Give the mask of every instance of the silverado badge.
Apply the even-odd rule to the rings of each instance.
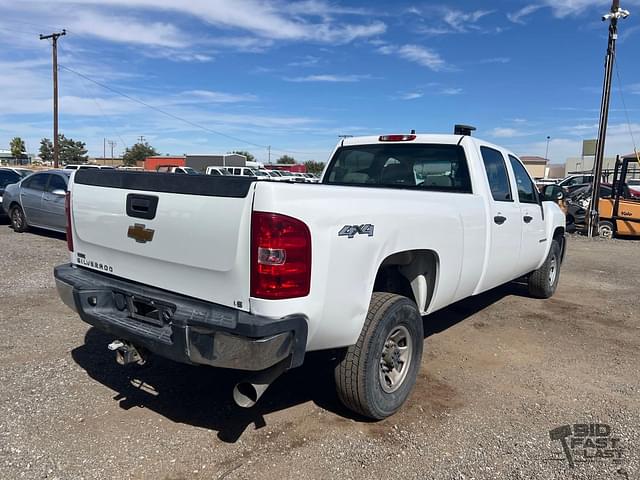
[[[151,229],[147,229],[145,225],[136,223],[128,228],[128,237],[134,239],[138,243],[144,243],[152,241],[154,236],[155,230]]]

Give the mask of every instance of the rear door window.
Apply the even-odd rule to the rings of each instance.
[[[493,199],[496,201],[511,202],[513,201],[508,173],[503,155],[497,150],[487,147],[481,146],[481,153]]]
[[[22,185],[23,187],[39,191],[44,191],[50,174],[46,174],[36,174],[32,175],[23,181]]]

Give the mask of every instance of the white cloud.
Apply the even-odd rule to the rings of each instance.
[[[299,77],[285,78],[285,80],[292,82],[318,82],[341,83],[349,83],[358,82],[362,80],[371,78],[370,75],[359,75],[351,74],[347,75],[333,74],[319,74],[317,75],[311,75]]]
[[[252,94],[236,94],[206,90],[191,90],[183,92],[179,95],[183,97],[192,98],[196,101],[201,101],[213,103],[235,103],[256,101],[257,97]]]
[[[588,135],[582,135],[578,138],[572,137],[552,137],[549,143],[549,157],[552,163],[560,164],[565,162],[567,158],[581,156],[582,140],[588,138],[595,138],[587,134]],[[624,123],[610,125],[608,129],[605,146],[605,156],[613,156],[619,154],[626,154],[633,151],[633,144],[629,131],[629,125]],[[528,143],[505,143],[505,147],[511,148],[512,150],[521,155],[538,155],[543,156],[546,148],[546,139],[543,138],[539,141]],[[630,126],[633,133],[636,138],[640,138],[640,124],[635,123]],[[573,127],[569,125],[558,129],[562,131],[570,131]]]
[[[505,127],[497,127],[492,130],[488,133],[493,137],[498,138],[510,138],[522,136],[523,134],[519,131],[513,128]]]
[[[386,45],[378,48],[378,52],[387,55],[396,55],[404,59],[426,67],[434,71],[441,71],[449,68],[444,60],[438,53],[431,49],[417,45],[411,44],[401,45],[403,46]]]
[[[446,95],[458,95],[462,93],[464,89],[460,88],[444,88],[441,92],[441,94]]]
[[[408,92],[403,94],[402,94],[398,97],[402,100],[412,100],[420,98],[421,98],[425,95],[421,92]]]
[[[524,7],[519,10],[515,11],[516,12],[507,13],[507,17],[511,22],[521,24],[525,24],[524,19],[530,15],[534,13],[544,7],[544,5],[535,4],[531,4]]]
[[[186,47],[191,43],[187,36],[172,24],[159,22],[143,22],[129,17],[106,14],[99,14],[95,12],[85,10],[69,17],[67,21],[70,30],[76,34],[89,35],[113,42],[177,48]]]
[[[455,8],[443,7],[428,7],[421,9],[414,7],[408,12],[413,15],[417,15],[422,19],[427,20],[429,24],[418,27],[418,32],[429,35],[439,35],[459,33],[480,32],[486,32],[490,30],[481,27],[477,24],[481,19],[493,13],[493,10],[487,10],[463,11]]]
[[[276,40],[295,40],[312,41],[321,43],[344,44],[359,38],[368,38],[386,32],[386,25],[380,21],[356,24],[337,21],[344,18],[343,12],[357,13],[357,9],[346,9],[321,1],[285,3],[275,0],[182,0],[178,3],[174,0],[58,0],[57,5],[69,6],[65,13],[62,23],[68,24],[70,11],[76,20],[73,30],[102,37],[114,41],[132,41],[136,43],[156,43],[162,41],[163,34],[168,35],[164,41],[173,46],[184,41],[174,26],[169,24],[160,24],[155,29],[146,24],[146,30],[139,29],[139,22],[122,18],[125,24],[134,27],[131,33],[121,27],[122,23],[113,23],[99,20],[94,12],[94,18],[73,15],[74,11],[83,6],[113,10],[156,12],[185,15],[224,29],[239,29],[261,38]],[[45,8],[48,4],[41,0],[23,2],[22,6]],[[56,12],[50,12],[52,17],[47,23],[57,23]],[[140,39],[134,38],[134,32],[140,35]],[[103,17],[108,21],[108,14],[102,13]],[[93,32],[91,27],[98,27]]]
[[[550,9],[552,14],[555,18],[562,19],[571,16],[575,16],[583,14],[589,10],[599,8],[602,15],[611,9],[611,0],[566,0],[562,1],[552,0],[541,0],[540,2],[527,5],[519,10],[507,14],[507,17],[512,23],[525,24],[525,18],[539,10],[546,7]],[[637,0],[627,0],[627,5],[640,5]]]

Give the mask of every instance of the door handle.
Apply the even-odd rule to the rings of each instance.
[[[533,219],[533,217],[529,215],[525,215],[523,218],[524,222],[526,223],[530,223]]]
[[[496,215],[498,216],[494,216],[494,222],[499,225],[502,225],[507,219],[507,218],[501,215]]]

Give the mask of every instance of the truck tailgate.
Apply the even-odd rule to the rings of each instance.
[[[200,299],[245,310],[249,310],[250,244],[250,228],[253,188],[252,180],[239,177],[190,176],[177,174],[92,170],[77,170],[71,188],[71,196],[74,251],[71,262],[146,285],[165,289]]]

